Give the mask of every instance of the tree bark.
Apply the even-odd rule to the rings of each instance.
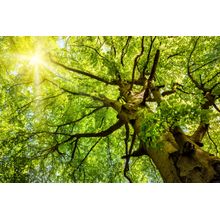
[[[165,134],[163,138],[160,142],[160,147],[147,147],[147,154],[153,161],[160,173],[162,177],[164,182],[169,183],[216,183],[220,182],[220,158],[210,154],[201,149],[197,144],[190,140],[184,133],[180,133],[174,132],[172,133],[170,132]]]

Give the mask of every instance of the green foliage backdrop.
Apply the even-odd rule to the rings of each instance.
[[[210,126],[209,131],[204,140],[204,149],[219,157],[219,127],[220,117],[219,113],[220,83],[220,37],[214,37],[94,37],[50,37],[0,37],[0,182],[128,182],[123,174],[124,166],[125,144],[126,131],[123,126],[109,135],[101,137],[74,137],[75,134],[98,133],[106,130],[117,122],[117,111],[109,105],[105,104],[100,100],[114,100],[124,104],[124,99],[120,95],[120,87],[113,82],[119,81],[128,82],[140,79],[143,72],[149,77],[155,54],[158,48],[160,49],[160,57],[157,68],[156,82],[158,86],[163,84],[162,92],[173,91],[170,95],[165,96],[159,106],[154,102],[149,103],[150,113],[144,109],[140,112],[142,120],[141,131],[142,138],[146,141],[151,138],[153,147],[161,147],[156,143],[160,135],[172,125],[177,123],[187,134],[196,129],[201,117],[209,122]],[[160,174],[150,158],[146,156],[131,158],[129,174],[134,182],[163,182]],[[204,90],[198,88],[194,80],[215,95],[215,103],[210,109],[201,109],[201,104],[205,103]],[[193,80],[188,75],[186,70],[190,66],[193,76]],[[141,87],[138,83],[133,85],[135,92]],[[140,141],[136,141],[134,148],[138,147]]]

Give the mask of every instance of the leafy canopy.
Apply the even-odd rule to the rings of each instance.
[[[124,104],[124,100],[120,96],[120,86],[116,82],[120,81],[133,83],[133,90],[137,91],[141,88],[135,80],[141,79],[142,73],[149,77],[156,51],[160,48],[160,57],[157,68],[156,82],[158,86],[163,85],[162,92],[173,91],[174,86],[178,85],[175,93],[165,96],[159,107],[155,102],[149,103],[150,112],[144,109],[140,111],[142,120],[141,129],[141,136],[146,142],[150,136],[154,147],[158,147],[157,141],[161,134],[172,124],[178,124],[186,132],[194,131],[200,121],[201,116],[211,124],[209,132],[204,141],[206,150],[218,156],[219,136],[219,123],[220,71],[219,57],[220,51],[220,37],[72,37],[0,37],[0,44],[0,136],[0,182],[127,182],[123,175],[124,161],[121,157],[125,154],[125,143],[126,131],[123,126],[108,135],[85,137],[79,134],[96,134],[107,130],[118,121],[117,117],[118,113],[111,105],[107,106],[102,100],[114,100]],[[134,182],[161,182],[162,180],[151,159],[145,156],[130,159],[130,174]],[[205,103],[204,91],[196,85],[195,81],[200,83],[217,97],[215,105],[208,109],[202,109],[200,104]],[[189,66],[193,75],[193,79],[186,73]],[[133,147],[138,148],[138,140]]]

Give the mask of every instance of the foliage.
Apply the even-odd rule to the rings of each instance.
[[[173,91],[173,93],[164,97],[159,106],[154,102],[149,102],[150,113],[143,109],[139,111],[142,119],[141,130],[141,138],[147,142],[151,137],[153,146],[157,148],[157,140],[170,126],[179,125],[187,133],[194,131],[201,119],[210,123],[209,133],[204,138],[205,149],[218,156],[218,148],[220,140],[218,134],[219,130],[220,70],[220,37],[100,37],[91,36],[89,37],[0,37],[0,44],[0,161],[0,182],[128,182],[123,174],[124,166],[124,161],[121,157],[125,154],[126,128],[123,126],[106,136],[80,137],[74,134],[98,133],[106,130],[117,122],[118,112],[110,105],[104,105],[102,100],[114,100],[120,103],[125,103],[120,93],[120,86],[113,82],[134,82],[144,72],[146,77],[150,77],[156,51],[160,48],[160,57],[157,68],[156,86],[163,85],[161,92]],[[130,158],[130,176],[134,182],[161,182],[162,180],[159,173],[148,156]],[[215,105],[208,109],[202,109],[201,105],[205,103],[204,93],[192,80],[186,72],[189,65],[193,75],[193,79],[200,83],[216,97]],[[140,88],[138,83],[133,85],[133,91],[137,92]],[[132,135],[129,135],[128,144],[132,143]],[[138,147],[139,141],[135,141],[134,148]],[[196,42],[196,49],[191,53]],[[129,125],[130,130],[134,129]]]

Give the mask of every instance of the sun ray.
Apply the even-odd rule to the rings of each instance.
[[[36,66],[41,64],[42,63],[42,59],[40,54],[37,53],[35,54],[31,57],[29,64],[30,62],[30,65],[32,65]]]

